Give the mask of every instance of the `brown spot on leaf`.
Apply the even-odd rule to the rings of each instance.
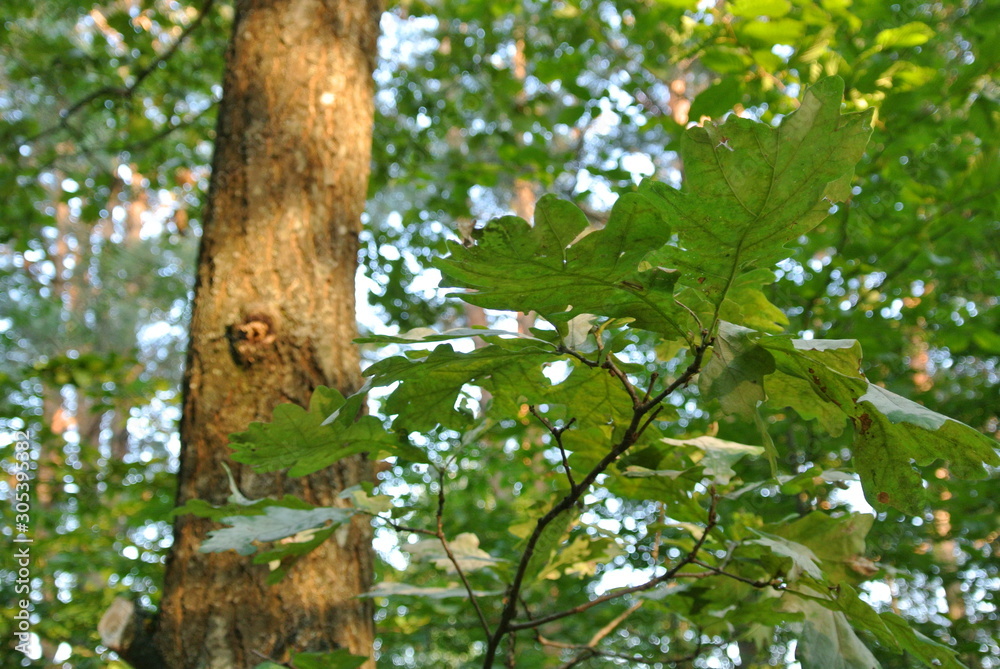
[[[890,500],[890,495],[886,492],[878,492],[877,498],[878,502],[882,504],[888,504]]]
[[[873,422],[870,415],[868,413],[864,413],[860,415],[859,420],[860,423],[859,430],[862,434],[866,434],[871,427]]]
[[[848,558],[846,562],[849,568],[855,572],[866,577],[873,577],[879,570],[877,564],[873,561],[863,556],[855,555]]]

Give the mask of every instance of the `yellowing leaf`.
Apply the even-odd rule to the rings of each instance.
[[[881,31],[875,38],[875,42],[884,49],[903,48],[922,45],[931,39],[935,33],[933,29],[921,22],[912,22],[902,26]]]
[[[736,0],[732,4],[730,10],[733,15],[739,17],[756,17],[760,16],[775,17],[783,16],[789,12],[791,8],[791,4],[786,0]]]
[[[454,563],[448,555],[438,539],[427,539],[414,544],[404,546],[407,552],[420,559],[432,562],[437,568],[442,569],[450,573],[456,573],[455,561],[464,572],[470,572],[479,569],[494,566],[499,562],[479,547],[479,538],[473,533],[462,533],[447,543],[455,559]]]

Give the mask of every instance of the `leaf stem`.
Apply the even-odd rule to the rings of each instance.
[[[443,515],[445,504],[444,479],[445,473],[444,468],[438,468],[438,475],[439,488],[438,493],[438,506],[436,514],[436,522],[437,530],[435,535],[439,540],[448,558],[454,567],[461,581],[467,592],[479,619],[481,625],[488,638],[491,634],[491,630],[473,589],[458,560],[451,549],[446,538],[443,528]]]

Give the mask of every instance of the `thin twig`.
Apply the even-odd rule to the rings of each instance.
[[[639,608],[644,603],[640,601],[630,607],[595,635],[588,644],[582,646],[562,643],[547,639],[536,632],[536,637],[541,645],[564,649],[581,651],[578,655],[562,665],[559,669],[570,669],[593,657],[628,660],[632,665],[639,664],[649,666],[659,663],[664,664],[674,664],[692,661],[700,655],[703,645],[702,636],[699,631],[696,649],[690,654],[680,657],[668,657],[649,659],[611,651],[596,649],[597,643],[613,630],[629,615]]]
[[[696,561],[696,557],[711,531],[717,524],[717,516],[716,511],[718,498],[713,489],[708,516],[708,521],[703,532],[689,553],[681,560],[663,574],[639,585],[616,590],[566,610],[520,623],[510,623],[508,627],[512,631],[534,628],[587,610],[602,603],[613,600],[626,595],[648,590],[675,577],[682,568]]]
[[[448,558],[454,567],[469,596],[485,634],[490,637],[491,631],[476,595],[458,560],[453,553],[449,545],[443,530],[443,515],[445,503],[444,482],[445,471],[443,467],[438,469],[439,477],[438,504],[436,516],[437,536]]]
[[[655,420],[662,410],[662,406],[657,406],[647,418],[643,424],[639,428],[636,436],[638,440],[646,430]]]
[[[555,426],[544,416],[539,413],[534,405],[529,405],[529,410],[542,424],[551,434],[560,452],[561,459],[568,481],[571,491],[575,490],[576,486],[568,461],[568,457],[562,441],[562,434],[572,426],[575,422],[576,418],[572,418],[564,425],[560,427]]]
[[[96,154],[107,155],[116,155],[127,152],[136,153],[165,138],[177,130],[193,125],[203,116],[215,110],[218,105],[218,101],[214,101],[207,107],[193,116],[174,125],[169,125],[149,136],[132,142],[121,143],[114,146],[109,146],[99,141],[95,146],[86,146],[79,142],[80,149],[72,153],[54,153],[44,162],[38,164],[33,168],[39,172],[58,166],[68,161],[89,161],[94,169],[104,169],[95,161],[91,160]],[[78,136],[82,134],[66,122],[65,127]]]
[[[589,367],[594,368],[598,367],[600,363],[591,360],[578,352],[563,345],[560,345],[557,350],[558,353],[572,356],[579,361]]]
[[[776,590],[785,590],[785,583],[780,578],[774,577],[768,580],[753,580],[721,569],[708,564],[700,560],[694,559],[691,563],[708,569],[710,573],[727,577],[747,584],[757,588],[773,587]],[[699,578],[703,577],[696,574],[692,577]],[[682,575],[686,577],[689,575]]]
[[[657,395],[653,398],[642,403],[641,408],[648,411],[648,409],[660,403],[671,394],[680,388],[686,386],[700,369],[705,352],[714,344],[714,337],[709,337],[707,331],[702,331],[702,343],[695,349],[694,358],[684,373]]]
[[[593,635],[587,646],[593,648],[609,634],[613,631],[633,613],[643,606],[645,600],[640,600],[633,604]]]
[[[398,524],[393,521],[392,520],[376,514],[371,514],[373,518],[380,520],[395,531],[412,533],[436,537],[438,536],[437,532],[420,528],[415,528]]]
[[[653,660],[597,649],[598,643],[614,630],[629,616],[644,604],[643,600],[632,605],[591,637],[590,641],[584,645],[564,643],[544,637],[537,628],[533,630],[536,641],[540,645],[567,650],[574,650],[581,651],[578,655],[560,667],[560,669],[569,669],[593,657],[601,657],[626,660],[634,664],[651,665],[657,662],[671,664],[693,660],[700,655],[702,644],[701,634],[698,635],[698,643],[697,648],[692,654],[682,657],[660,658]],[[526,603],[522,601],[522,606],[528,619],[532,618]]]
[[[608,355],[602,366],[618,379],[629,396],[633,404],[633,409],[638,409],[644,402],[638,398],[638,394],[634,386],[623,371],[615,364],[613,355]]]
[[[251,649],[251,653],[252,653],[260,658],[276,665],[289,668],[294,669],[294,665],[289,662],[281,662],[255,649]]]
[[[516,634],[508,634],[508,648],[506,660],[507,669],[516,669]]]
[[[642,401],[644,403],[648,401],[652,393],[652,391],[656,381],[657,381],[660,375],[656,372],[652,372],[650,376],[648,385]]]
[[[657,502],[656,506],[658,509],[658,523],[656,532],[654,536],[653,545],[650,555],[651,560],[654,565],[658,562],[662,539],[663,527],[666,520],[666,514],[665,505],[661,502]]]

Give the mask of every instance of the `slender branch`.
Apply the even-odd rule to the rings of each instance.
[[[516,634],[508,634],[508,649],[506,659],[506,664],[508,669],[516,669]]]
[[[691,563],[708,569],[710,574],[724,576],[750,585],[757,588],[773,587],[776,590],[786,590],[786,584],[779,577],[774,577],[768,580],[753,580],[724,570],[710,565],[700,560],[694,559]],[[698,574],[689,575],[694,578],[700,578],[705,577]],[[689,577],[686,573],[683,577]]]
[[[593,635],[587,645],[593,648],[609,634],[613,631],[633,613],[644,605],[644,601],[638,601],[633,604]]]
[[[279,666],[294,669],[294,665],[289,662],[282,662],[275,659],[255,649],[251,649],[252,653],[261,659]]]
[[[527,568],[536,547],[544,531],[558,516],[572,507],[604,471],[637,442],[644,426],[643,418],[671,393],[687,384],[699,372],[704,354],[714,341],[703,331],[701,344],[696,347],[693,361],[683,373],[661,393],[653,399],[636,403],[632,418],[619,441],[591,470],[578,485],[553,506],[537,523],[527,541],[513,579],[507,590],[506,600],[497,628],[489,638],[482,669],[492,669],[497,651],[504,635],[511,631],[533,627],[531,623],[522,623],[519,627],[512,624]],[[697,553],[715,522],[715,499],[713,490],[713,501],[710,511],[710,524],[690,555],[677,565],[676,569],[683,567]],[[561,347],[560,350],[586,361],[582,356]],[[637,589],[621,591],[616,596],[645,589],[641,587]],[[674,570],[670,571],[664,577],[672,577]],[[655,582],[647,586],[654,587]]]
[[[599,363],[589,359],[578,352],[563,345],[562,345],[557,348],[557,353],[569,355],[589,367],[594,368],[598,367]]]
[[[700,329],[704,329],[704,326],[698,314],[686,305],[680,301],[675,299],[674,303],[684,309],[689,314]]]
[[[643,605],[643,600],[633,604],[594,634],[585,646],[567,645],[563,647],[581,651],[575,658],[562,665],[562,669],[567,669],[597,655],[607,656],[617,656],[619,654],[597,650],[597,644],[613,631],[633,613]],[[623,659],[635,660],[645,664],[641,659],[622,656],[618,656]],[[543,645],[547,640],[536,632],[536,636]],[[555,642],[549,643],[556,646]]]
[[[705,353],[714,343],[714,337],[709,337],[707,330],[702,332],[702,343],[695,349],[694,358],[684,372],[660,393],[651,399],[642,403],[640,408],[647,412],[653,406],[658,405],[671,394],[680,388],[686,386],[700,369]]]
[[[662,406],[657,406],[652,412],[646,419],[644,423],[640,426],[637,432],[637,439],[641,437],[651,423],[653,423],[662,410]]]
[[[634,409],[638,409],[643,403],[639,398],[636,389],[627,376],[614,362],[614,356],[608,355],[602,366],[618,379],[629,396],[632,401]]]
[[[420,528],[415,528],[398,524],[393,521],[392,520],[376,514],[371,514],[373,518],[380,520],[393,529],[400,532],[406,532],[430,536],[435,538],[438,536],[437,532]]]
[[[625,660],[633,664],[638,664],[646,666],[652,666],[657,660],[647,660],[627,654],[608,651],[604,651],[592,648],[584,648],[579,655],[561,666],[560,669],[570,669],[579,665],[589,659],[596,657],[600,657]]]
[[[643,398],[642,401],[644,403],[648,401],[652,393],[653,388],[655,384],[659,377],[659,374],[656,372],[652,372],[650,376],[648,385]]]
[[[181,129],[192,125],[196,122],[203,116],[215,110],[219,103],[219,100],[213,100],[210,104],[200,111],[186,119],[182,120],[176,124],[172,125],[168,125],[157,132],[151,135],[128,144],[124,144],[117,148],[115,152],[136,152],[142,150],[155,143],[165,138],[174,132]]]
[[[445,503],[444,482],[445,471],[443,467],[438,469],[439,476],[438,505],[436,515],[437,536],[448,558],[454,567],[462,583],[466,590],[476,612],[482,627],[488,638],[491,634],[491,630],[474,591],[458,560],[455,556],[449,545],[443,530],[443,515]]]
[[[577,656],[563,664],[559,669],[570,669],[594,657],[601,657],[626,660],[633,664],[652,665],[657,663],[672,664],[691,661],[700,655],[703,645],[702,635],[699,631],[696,649],[691,653],[682,657],[668,657],[653,659],[648,659],[615,652],[596,649],[597,643],[615,629],[632,613],[642,606],[644,602],[640,601],[634,604],[594,635],[589,643],[585,645],[566,644],[547,639],[536,631],[536,637],[541,645],[570,650],[577,650],[581,651]]]
[[[68,127],[68,120],[73,116],[96,100],[115,97],[130,98],[144,81],[164,63],[170,59],[187,39],[201,24],[210,12],[216,0],[204,0],[197,16],[182,32],[175,42],[168,49],[135,75],[134,81],[129,86],[104,86],[90,93],[60,112],[60,119],[58,123],[43,129],[27,139],[25,143],[33,143],[54,132]]]
[[[719,497],[712,490],[707,524],[701,536],[687,555],[663,574],[637,586],[619,589],[566,610],[520,623],[509,623],[508,628],[512,631],[534,628],[587,610],[602,603],[613,600],[626,595],[651,589],[660,584],[676,577],[679,571],[689,564],[695,563],[698,554],[718,520],[716,510]]]
[[[644,666],[669,665],[692,661],[700,655],[701,644],[699,644],[697,652],[680,657],[666,657],[648,659],[623,653],[594,649],[586,649],[577,657],[562,665],[559,669],[570,669],[589,659],[596,657],[629,661],[630,666],[640,665]]]
[[[564,425],[560,427],[556,427],[545,417],[539,413],[534,405],[530,405],[529,410],[542,424],[551,434],[559,449],[562,463],[566,474],[571,491],[575,490],[576,486],[568,461],[568,457],[562,441],[562,434],[571,427],[576,420],[575,416]]]

